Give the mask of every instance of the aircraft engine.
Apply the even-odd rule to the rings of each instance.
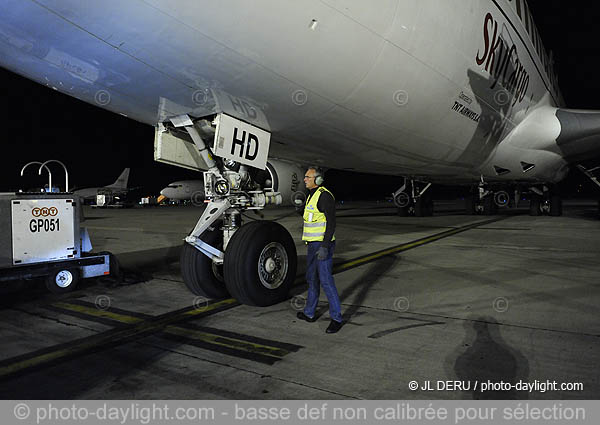
[[[267,164],[267,170],[269,174],[265,181],[265,188],[272,187],[273,191],[281,193],[282,198],[282,205],[290,206],[303,207],[306,199],[306,191],[303,180],[305,168],[297,164],[285,161],[270,159]]]

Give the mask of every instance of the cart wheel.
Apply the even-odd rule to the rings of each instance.
[[[46,285],[49,291],[59,294],[69,292],[73,290],[76,286],[79,280],[79,269],[58,269],[49,275],[46,281]]]

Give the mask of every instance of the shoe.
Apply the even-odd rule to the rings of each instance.
[[[311,318],[305,315],[304,312],[298,312],[297,314],[297,318],[308,322],[314,322],[318,319],[315,317]]]
[[[343,326],[343,322],[338,322],[332,319],[329,325],[326,330],[326,333],[335,333],[339,331],[342,327]]]

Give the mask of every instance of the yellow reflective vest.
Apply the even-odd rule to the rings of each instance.
[[[327,220],[325,214],[319,211],[317,206],[320,195],[324,192],[330,193],[333,198],[333,195],[330,191],[323,187],[319,187],[308,201],[305,207],[303,216],[304,222],[302,240],[308,242],[319,241],[323,241],[326,229]],[[333,236],[331,241],[335,240],[335,236]]]

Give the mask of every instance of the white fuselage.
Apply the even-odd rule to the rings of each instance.
[[[161,195],[172,200],[187,200],[204,201],[204,180],[185,180],[181,181],[172,182],[160,191]]]
[[[225,112],[272,132],[271,156],[333,168],[394,175],[409,175],[442,182],[476,181],[481,177],[502,180],[557,181],[565,175],[566,163],[554,143],[560,129],[552,113],[562,102],[550,65],[524,0],[322,0],[290,1],[275,0],[167,1],[163,0],[83,2],[79,0],[6,0],[0,28],[0,65],[88,102],[152,125],[184,112],[197,117]],[[524,173],[519,164],[533,162],[537,166]]]
[[[79,189],[74,191],[73,193],[78,196],[86,200],[96,200],[96,195],[97,197],[99,191],[105,190],[109,191],[114,195],[122,195],[128,192],[128,188],[120,189],[114,189],[109,186],[105,187],[96,187]]]

